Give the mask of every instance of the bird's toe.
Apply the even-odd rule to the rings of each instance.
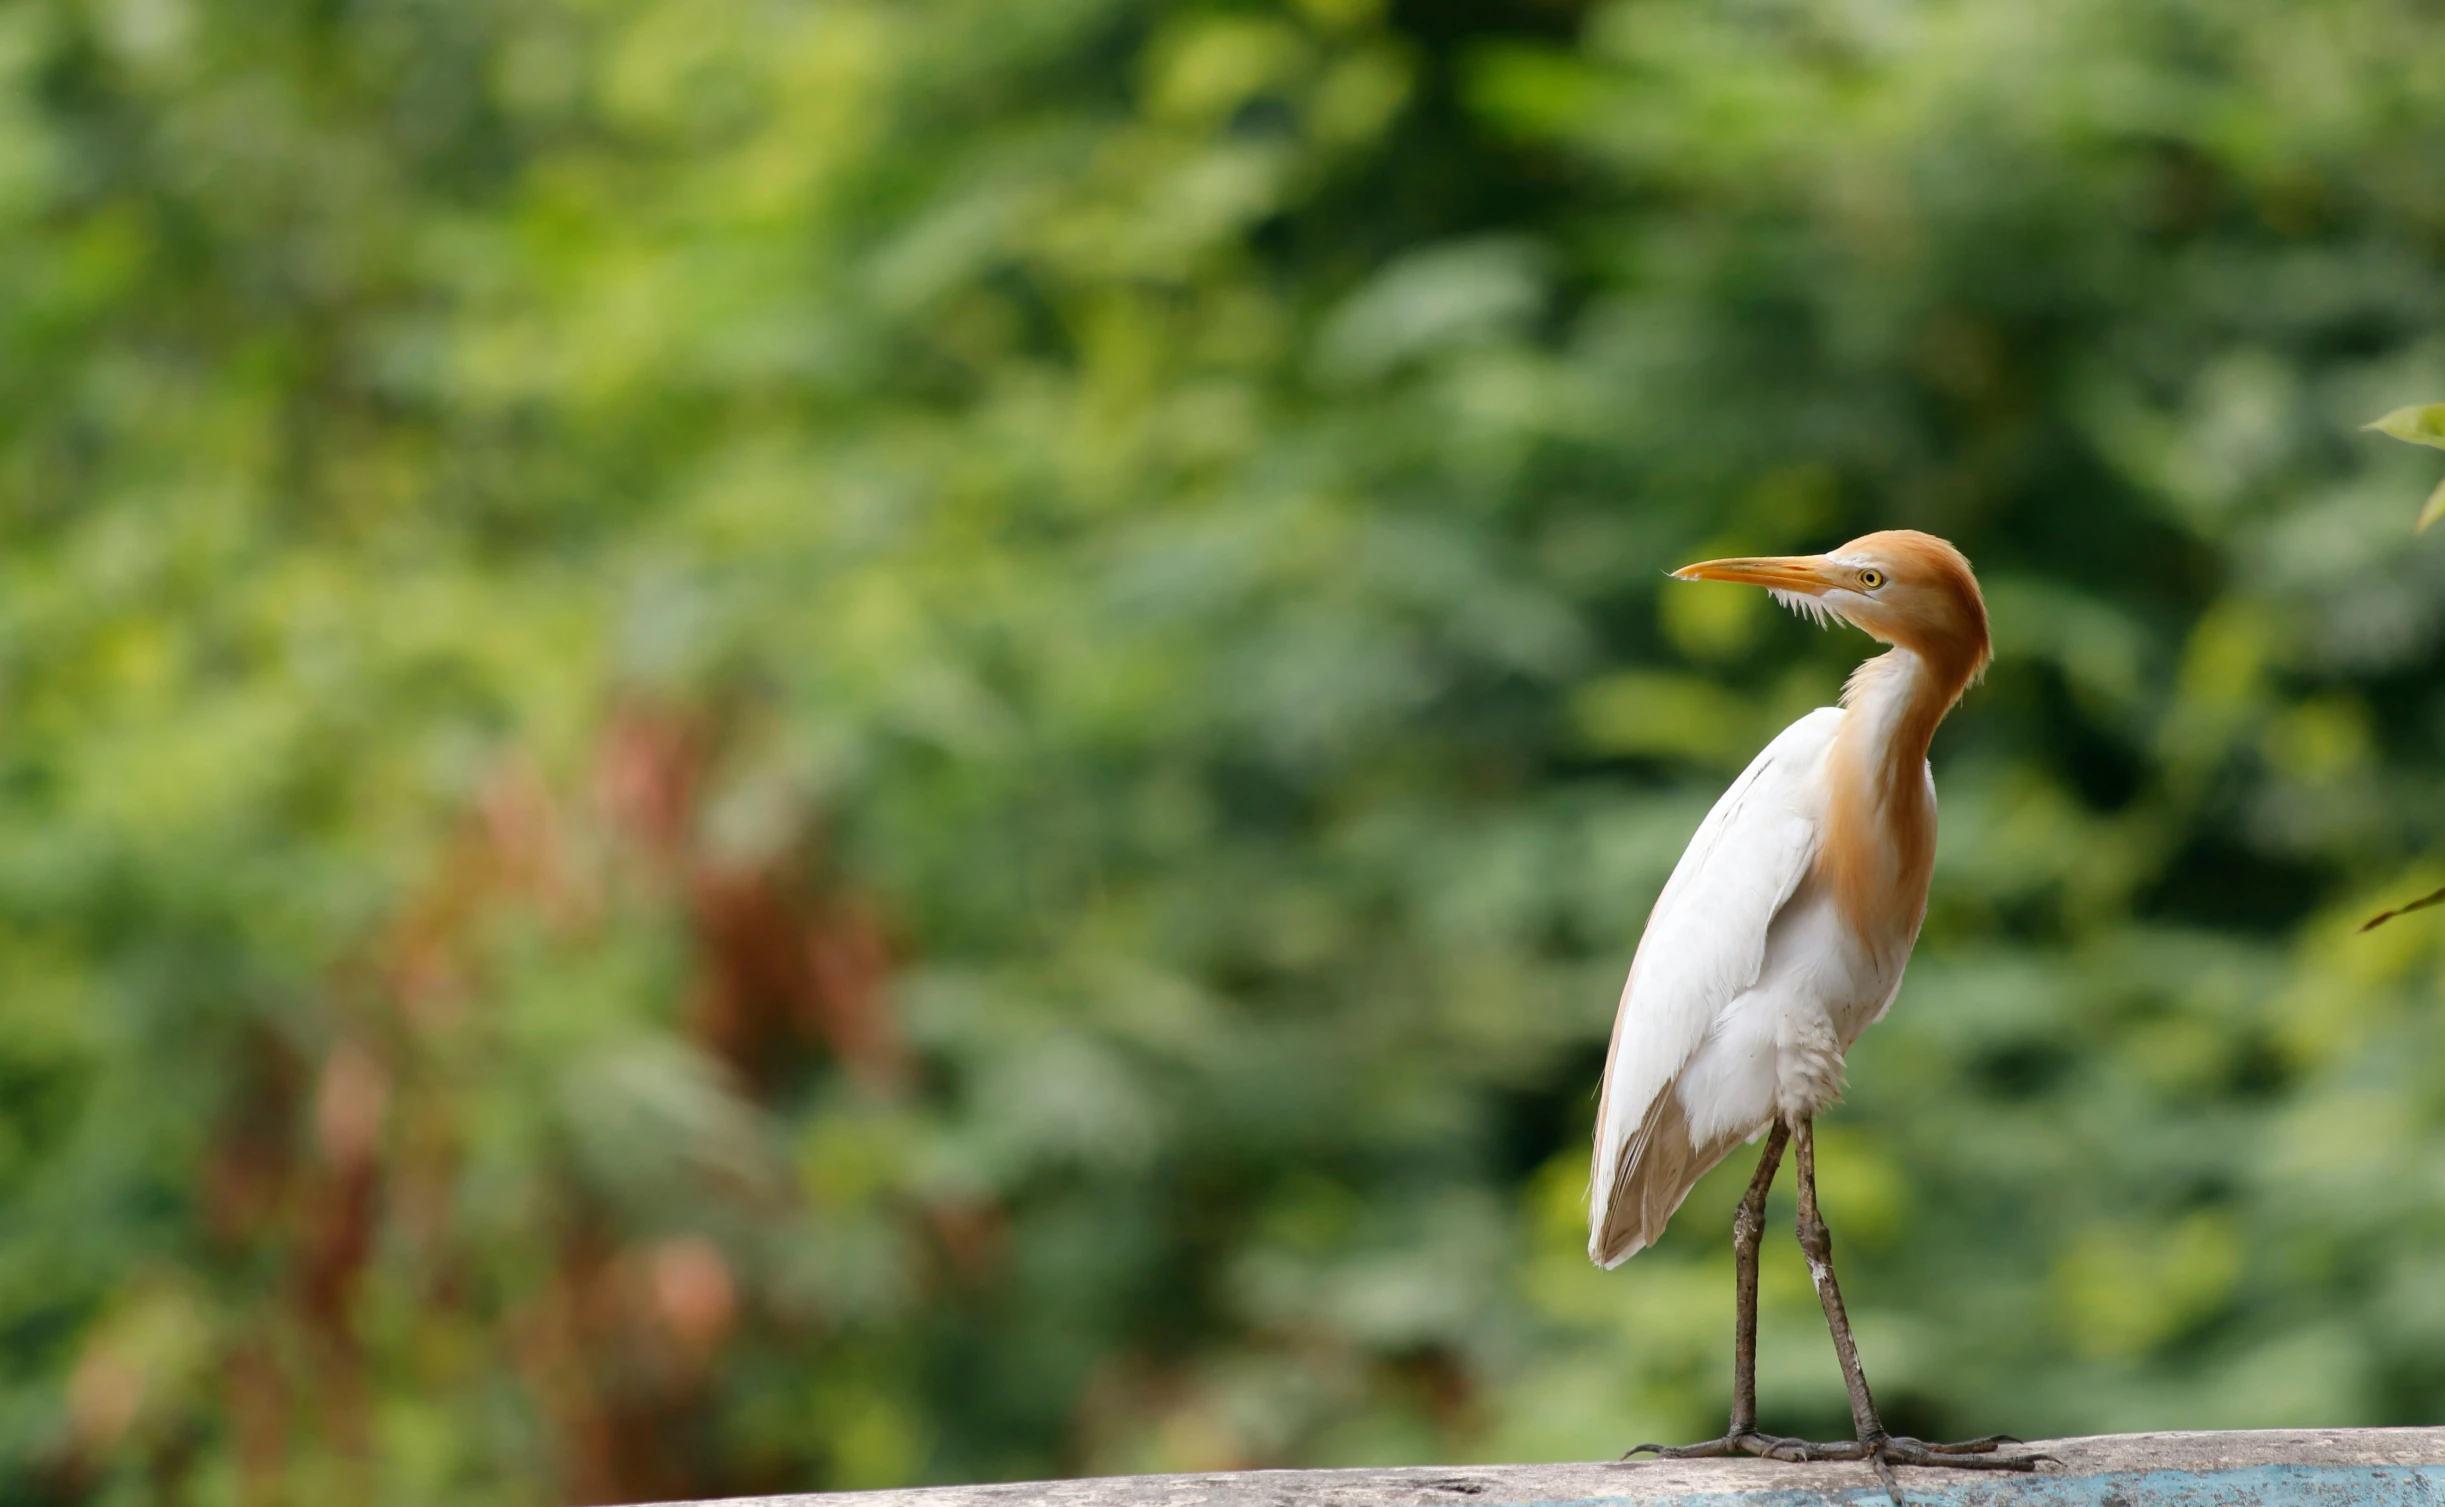
[[[1624,1452],[1620,1459],[1627,1461],[1638,1455],[1651,1453],[1659,1459],[1689,1459],[1722,1457],[1740,1453],[1737,1435],[1718,1439],[1677,1446],[1667,1446],[1656,1443],[1642,1443]]]
[[[2024,1440],[2008,1434],[1996,1434],[1975,1439],[1951,1442],[1909,1441],[1935,1454],[1951,1455],[1991,1454],[2008,1444],[2022,1444]]]
[[[1886,1462],[1937,1468],[2031,1472],[2045,1463],[2060,1464],[2055,1457],[2040,1452],[2004,1453],[1999,1449],[2004,1442],[2020,1443],[2006,1435],[1951,1444],[1934,1444],[1911,1438],[1887,1438],[1878,1442],[1869,1457],[1882,1465]]]

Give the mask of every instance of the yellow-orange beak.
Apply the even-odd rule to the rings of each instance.
[[[1788,556],[1784,557],[1731,558],[1701,562],[1682,567],[1672,573],[1676,579],[1699,581],[1709,580],[1751,584],[1772,589],[1818,595],[1844,582],[1834,574],[1831,564],[1824,556]]]

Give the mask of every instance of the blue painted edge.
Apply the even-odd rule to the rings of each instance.
[[[1998,1475],[1971,1481],[1925,1482],[1905,1468],[1898,1477],[1912,1507],[2191,1507],[2445,1507],[2445,1466],[2267,1465],[2216,1471],[2151,1470],[2081,1474]],[[1698,1492],[1669,1497],[1593,1497],[1565,1500],[1483,1504],[1487,1507],[1605,1507],[1630,1502],[1650,1507],[1889,1507],[1882,1487],[1869,1485],[1833,1491],[1786,1488]]]

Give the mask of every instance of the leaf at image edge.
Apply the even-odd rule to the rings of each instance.
[[[2415,525],[2415,532],[2423,532],[2441,516],[2445,516],[2445,480],[2441,480],[2430,494],[2419,515]]]
[[[2374,430],[2408,442],[2445,449],[2445,402],[2404,406],[2393,411],[2361,427],[2365,430]]]

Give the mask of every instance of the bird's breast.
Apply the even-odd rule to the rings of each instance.
[[[1769,931],[1757,981],[1733,999],[1684,1075],[1682,1091],[1694,1135],[1747,1134],[1769,1117],[1810,1115],[1840,1096],[1846,1051],[1893,997],[1905,960],[1864,946],[1823,884],[1807,881],[1776,916]]]

